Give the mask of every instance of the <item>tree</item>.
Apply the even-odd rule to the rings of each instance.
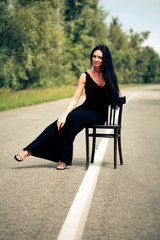
[[[110,40],[111,46],[112,51],[126,49],[128,46],[128,39],[127,35],[123,32],[121,28],[122,28],[122,24],[118,22],[120,21],[119,20],[118,17],[114,18],[115,17],[112,17],[112,21],[109,26],[109,31],[108,38],[109,42]]]
[[[66,62],[70,65],[70,69],[75,75],[77,79],[83,71],[90,66],[89,56],[92,49],[96,45],[100,43],[105,43],[107,36],[107,28],[104,22],[106,15],[104,11],[98,7],[98,0],[83,0],[85,1],[77,0],[70,0],[72,1],[66,0],[68,1],[64,1],[65,8],[64,15],[64,27],[66,39],[65,46],[65,51],[64,55],[66,56]]]
[[[29,87],[31,83],[34,86],[40,86],[49,84],[49,78],[56,78],[59,74],[58,68],[60,64],[60,56],[63,43],[63,34],[60,17],[57,9],[53,5],[54,1],[33,1],[16,1],[11,3],[15,4],[10,7],[7,1],[4,2],[3,7],[3,17],[2,26],[0,34],[0,52],[2,56],[0,60],[1,68],[0,76],[1,82],[1,86],[10,87],[16,89],[21,89]]]
[[[139,50],[142,46],[143,42],[147,39],[148,39],[150,33],[149,31],[145,31],[140,33],[134,32],[133,29],[130,29],[130,35],[128,36],[129,38],[129,43],[130,47],[136,50]]]
[[[117,75],[119,83],[125,83],[134,82],[135,80],[135,74],[134,69],[135,71],[136,54],[134,50],[130,48],[128,48],[124,50],[123,49],[114,51],[113,58],[113,60]]]
[[[154,48],[148,47],[144,47],[139,54],[139,58],[137,60],[137,76],[138,80],[142,79],[142,82],[147,83],[160,83],[160,58],[158,54],[152,49]]]
[[[160,69],[160,60],[159,56],[152,48],[148,47],[142,47],[142,45],[144,42],[149,36],[150,32],[148,31],[143,32],[139,33],[133,31],[133,29],[130,29],[129,42],[129,46],[135,51],[136,55],[135,67],[134,76],[136,82],[149,83],[155,83],[160,81],[159,79]]]
[[[128,36],[122,29],[122,25],[119,21],[118,17],[113,17],[109,27],[104,21],[108,13],[98,6],[99,0],[5,0],[1,0],[0,5],[0,87],[9,87],[16,90],[31,87],[49,86],[67,84],[76,84],[80,74],[90,67],[90,55],[91,51],[96,45],[101,44],[108,45],[111,51],[114,65],[120,83],[137,82],[159,82],[159,63],[160,59],[158,54],[152,48],[142,47],[143,42],[148,38],[150,32],[146,31],[140,33],[134,32],[131,28]]]

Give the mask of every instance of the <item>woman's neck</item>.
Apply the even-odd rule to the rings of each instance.
[[[97,73],[99,75],[102,73],[101,68],[97,67],[98,68],[94,67],[93,73]]]

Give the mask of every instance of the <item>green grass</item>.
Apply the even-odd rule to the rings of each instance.
[[[62,87],[47,88],[37,89],[33,89],[18,91],[13,91],[9,89],[5,89],[1,88],[0,91],[0,111],[11,109],[19,107],[28,106],[37,104],[45,102],[57,100],[65,98],[69,98],[72,97],[74,92],[76,88],[76,86],[60,86]],[[127,84],[123,85],[120,85],[120,88],[138,86],[144,86],[144,84]]]
[[[72,97],[73,94],[76,88],[75,86],[62,86],[60,87],[49,88],[41,89],[33,89],[18,91],[13,91],[9,89],[0,89],[0,111],[11,109],[19,107],[28,106],[45,102],[52,101],[60,99]]]

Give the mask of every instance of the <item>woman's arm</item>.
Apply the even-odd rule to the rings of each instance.
[[[75,92],[66,109],[62,116],[58,119],[57,124],[58,130],[60,130],[64,125],[66,121],[66,119],[69,113],[74,109],[77,104],[84,89],[86,81],[86,77],[85,73],[82,73],[79,79],[76,91]]]

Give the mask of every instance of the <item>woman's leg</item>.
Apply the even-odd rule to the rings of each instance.
[[[15,159],[18,161],[23,161],[26,157],[31,155],[41,157],[43,157],[47,156],[48,151],[48,147],[56,137],[58,131],[57,128],[57,121],[55,121],[46,128],[35,140],[23,149],[23,152],[19,153],[20,154],[15,155]],[[52,160],[52,157],[48,158],[46,157],[48,159]]]
[[[55,137],[58,131],[57,126],[57,119],[56,121],[49,125],[35,140],[22,150],[25,150],[23,151],[27,150],[29,152],[33,152],[36,147],[41,145],[47,141],[51,138],[53,138],[54,135]]]
[[[34,156],[48,159],[54,161],[59,162],[57,161],[63,162],[68,165],[72,165],[73,146],[73,142],[75,138],[75,137],[82,129],[91,124],[97,124],[104,123],[105,119],[104,115],[97,113],[93,111],[87,110],[80,106],[73,110],[68,116],[65,124],[63,128],[59,131],[58,132],[57,125],[57,121],[56,121],[48,126],[33,142],[23,149],[25,151],[24,152],[20,154],[24,159],[27,156],[32,154]],[[17,158],[19,158],[17,154]]]
[[[103,124],[105,121],[105,116],[99,113],[93,111],[87,110],[80,106],[74,110],[68,115],[67,120],[64,127],[63,131],[65,131],[64,138],[64,143],[61,155],[61,159],[60,160],[68,165],[71,165],[72,163],[73,149],[73,142],[75,138],[76,135],[84,128],[92,124]]]

